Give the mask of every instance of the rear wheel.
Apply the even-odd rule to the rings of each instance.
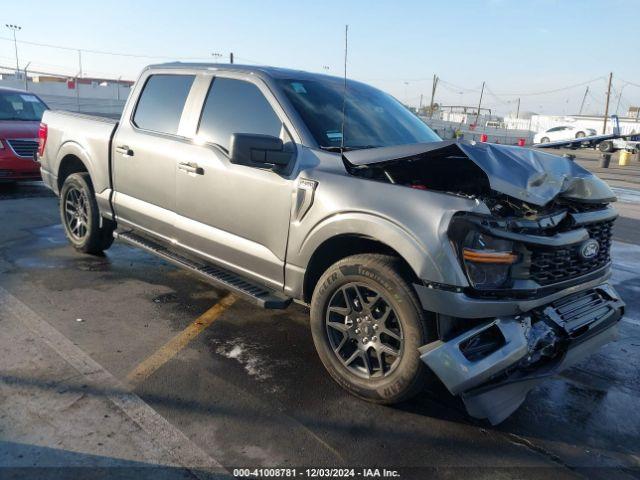
[[[609,141],[603,141],[605,142],[601,142],[598,146],[598,149],[603,153],[611,153],[613,150],[613,143]]]
[[[581,131],[580,131],[576,133],[575,138],[584,138],[586,136],[585,132]]]
[[[61,190],[60,199],[60,214],[67,238],[76,250],[84,253],[97,254],[109,248],[113,241],[114,223],[104,218],[101,227],[99,212],[92,184],[88,172],[71,174],[65,181]]]
[[[429,342],[431,330],[427,316],[421,306],[399,259],[391,256],[374,254],[363,254],[344,258],[329,268],[320,279],[313,294],[311,305],[311,329],[317,351],[325,367],[337,383],[356,396],[376,403],[391,404],[406,400],[418,393],[424,386],[429,377],[427,368],[419,358],[418,348]]]

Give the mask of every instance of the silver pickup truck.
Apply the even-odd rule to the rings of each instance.
[[[517,409],[533,386],[614,339],[625,306],[609,282],[615,196],[604,182],[567,159],[526,148],[443,140],[392,97],[363,83],[279,68],[177,63],[147,67],[133,89],[119,122],[66,112],[45,112],[40,131],[39,160],[44,181],[60,198],[61,219],[70,243],[80,252],[92,254],[106,250],[115,238],[148,251],[267,308],[286,308],[292,300],[310,307],[310,328],[319,356],[331,376],[349,392],[375,403],[396,403],[407,399],[440,380],[452,394],[461,396],[470,415],[498,423]]]

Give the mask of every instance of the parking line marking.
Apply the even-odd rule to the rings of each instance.
[[[183,349],[195,338],[208,327],[238,299],[235,295],[229,293],[194,321],[181,332],[174,337],[139,364],[127,375],[126,380],[130,385],[135,385],[145,380],[166,363],[178,354]]]
[[[107,398],[129,418],[151,437],[157,445],[166,451],[168,456],[187,469],[197,479],[204,480],[233,478],[220,463],[206,453],[180,430],[174,426],[137,395],[127,390],[126,386],[98,363],[29,307],[0,286],[0,317],[7,316],[20,321],[40,339],[51,348],[83,377],[86,383],[104,391]]]

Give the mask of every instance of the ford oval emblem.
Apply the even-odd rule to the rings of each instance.
[[[589,239],[582,244],[580,248],[580,255],[583,259],[587,260],[592,259],[598,254],[599,250],[599,243],[593,239]]]

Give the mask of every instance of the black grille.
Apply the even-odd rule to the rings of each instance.
[[[531,255],[530,278],[541,285],[548,285],[572,279],[587,274],[604,266],[611,261],[610,252],[612,237],[613,220],[585,225],[590,237],[597,240],[600,248],[597,255],[591,259],[583,259],[580,255],[580,245],[559,248],[531,247]]]
[[[21,157],[28,157],[32,158],[36,152],[38,148],[38,142],[34,140],[30,139],[11,139],[7,141],[15,154]]]

